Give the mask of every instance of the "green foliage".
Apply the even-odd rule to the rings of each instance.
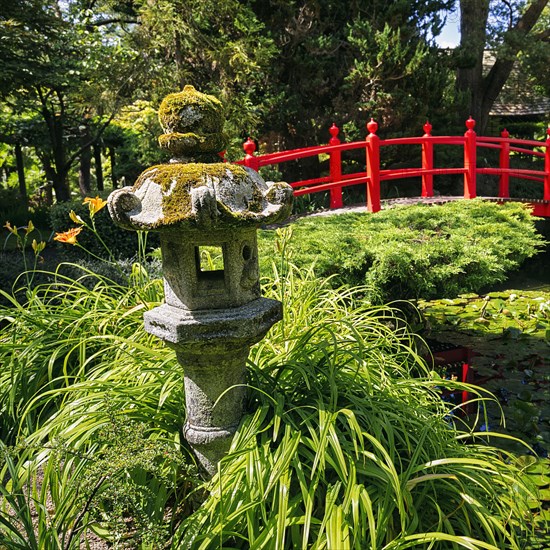
[[[170,535],[171,526],[166,517],[166,505],[171,496],[176,495],[181,499],[187,498],[189,490],[198,484],[197,469],[186,462],[185,457],[173,442],[150,434],[150,425],[132,421],[110,409],[110,422],[94,437],[98,450],[91,455],[81,489],[80,506],[89,510],[89,521],[102,526],[96,529],[107,540],[116,544],[140,544],[154,548],[161,546]],[[58,461],[67,460],[66,445],[59,453]],[[171,520],[175,522],[178,511],[176,510]],[[105,407],[110,408],[108,400]]]
[[[4,227],[6,222],[10,222],[13,226],[25,226],[29,219],[32,218],[35,226],[43,230],[50,229],[49,211],[49,207],[45,206],[36,195],[30,198],[29,203],[21,200],[16,189],[7,187],[7,189],[0,188],[0,227]]]
[[[106,146],[114,148],[116,156],[115,177],[122,184],[121,178],[124,177],[124,185],[132,185],[142,171],[151,166],[165,162],[169,159],[169,155],[159,147],[158,138],[162,132],[157,113],[150,101],[136,100],[130,105],[123,107],[105,131],[103,138],[103,142]],[[109,166],[111,173],[114,167]]]
[[[362,4],[322,1],[299,7],[296,3],[278,3],[276,8],[259,3],[256,12],[271,31],[280,52],[281,61],[273,70],[273,77],[279,85],[280,94],[265,126],[266,130],[277,134],[285,146],[301,146],[305,143],[322,142],[328,139],[327,129],[334,120],[339,125],[352,122],[361,125],[361,136],[365,131],[363,126],[366,116],[379,116],[385,130],[400,132],[421,127],[427,109],[432,117],[440,110],[442,89],[441,84],[447,78],[444,64],[433,65],[438,53],[429,39],[439,33],[441,23],[440,12],[451,5],[444,1],[419,3],[370,1]],[[416,110],[410,109],[416,98]]]
[[[9,117],[14,119],[12,131],[2,132],[8,135],[2,139],[34,146],[47,179],[52,182],[58,201],[69,200],[71,196],[67,180],[72,167],[100,137],[112,117],[146,78],[147,65],[124,30],[134,21],[121,17],[116,5],[109,2],[66,2],[56,6],[40,0],[25,2],[3,6],[0,22],[0,36],[4,45],[2,76],[0,82],[0,94],[9,101]],[[30,131],[29,122],[34,126],[35,132]]]
[[[415,341],[398,312],[390,308],[369,306],[363,298],[368,289],[333,289],[310,270],[300,270],[284,261],[290,245],[284,234],[279,234],[280,265],[272,267],[273,277],[264,280],[265,295],[283,301],[284,317],[250,353],[249,413],[243,418],[230,451],[212,482],[198,483],[192,458],[179,434],[185,420],[182,372],[173,352],[142,329],[142,312],[161,303],[162,282],[140,277],[131,289],[89,272],[86,276],[95,286],[58,276],[55,282],[29,291],[26,304],[0,308],[0,362],[8,367],[0,371],[0,422],[5,460],[0,479],[0,544],[8,548],[77,548],[91,530],[121,548],[126,541],[133,547],[249,548],[264,547],[404,548],[424,543],[436,548],[518,548],[529,533],[536,498],[521,478],[521,467],[512,456],[484,444],[476,444],[484,435],[450,425],[449,406],[440,399],[437,391],[447,383],[432,375],[416,352]],[[488,395],[477,388],[467,388],[483,401]],[[474,426],[484,419],[482,407]],[[6,442],[19,444],[6,450]]]
[[[9,221],[13,226],[23,226],[28,220],[29,214],[27,205],[23,203],[19,197],[16,189],[12,188],[4,189],[0,188],[0,227],[4,227],[5,223]]]
[[[401,548],[418,541],[434,544],[433,548],[467,547],[467,536],[493,545],[486,548],[500,548],[520,534],[497,527],[513,502],[523,501],[522,509],[512,522],[518,527],[523,523],[525,488],[517,485],[513,465],[505,466],[506,456],[489,447],[460,444],[461,436],[445,423],[446,407],[434,391],[434,382],[414,354],[407,332],[389,308],[371,308],[361,304],[362,289],[336,292],[310,274],[305,276],[292,268],[283,279],[276,279],[275,296],[285,300],[285,318],[253,351],[251,359],[251,413],[243,420],[228,457],[222,461],[221,470],[208,486],[210,496],[196,513],[186,518],[176,536],[177,547],[210,548],[264,548]],[[420,370],[422,379],[409,378],[412,366]]]
[[[193,85],[202,92],[211,93],[219,97],[225,105],[228,122],[228,135],[235,136],[235,141],[230,146],[240,158],[242,151],[242,142],[240,137],[255,130],[273,106],[273,95],[271,75],[278,52],[269,31],[259,19],[251,4],[230,0],[220,2],[211,0],[173,1],[162,0],[154,3],[139,2],[140,26],[137,30],[141,44],[157,62],[157,94],[173,92],[187,84]],[[165,61],[166,55],[173,62],[168,67]]]
[[[519,204],[500,205],[478,201],[461,201],[435,206],[421,205],[391,209],[375,214],[347,214],[299,219],[293,225],[292,261],[302,267],[314,264],[320,277],[333,276],[333,283],[355,285],[365,283],[369,286],[368,299],[377,302],[406,298],[452,297],[461,293],[479,290],[485,286],[504,280],[508,272],[519,267],[525,259],[534,255],[542,243],[542,238],[537,234],[529,211]],[[272,232],[263,232],[261,242],[264,273],[269,267],[266,261],[270,254],[275,236]]]
[[[350,28],[348,41],[358,51],[352,69],[345,79],[348,87],[361,94],[360,108],[376,118],[385,132],[389,127],[394,132],[402,132],[406,127],[418,132],[426,118],[437,121],[442,112],[436,106],[439,101],[443,105],[442,96],[448,76],[446,69],[434,49],[429,48],[425,41],[411,38],[411,29],[393,26],[386,22],[383,28],[377,27],[371,22],[358,18]]]
[[[191,83],[202,91],[216,94],[227,108],[227,134],[231,137],[227,158],[242,158],[242,140],[252,134],[272,149],[284,149],[327,141],[327,129],[334,120],[342,129],[341,138],[354,139],[365,137],[364,121],[375,115],[381,124],[381,132],[394,135],[417,134],[427,116],[439,133],[453,134],[464,126],[451,131],[461,99],[452,82],[454,70],[468,70],[468,63],[481,64],[486,34],[491,34],[483,17],[476,14],[486,3],[475,0],[464,3],[463,16],[470,16],[472,25],[465,21],[462,31],[473,35],[455,56],[437,49],[434,40],[443,26],[446,12],[456,9],[450,0],[384,2],[377,0],[350,3],[343,0],[251,2],[200,0],[174,0],[123,2],[74,0],[57,4],[40,0],[13,3],[3,0],[0,23],[0,39],[3,44],[0,75],[0,94],[7,99],[0,113],[0,139],[33,148],[42,170],[32,178],[52,181],[59,201],[71,198],[66,180],[76,180],[76,164],[88,151],[88,142],[117,149],[118,166],[104,168],[130,183],[145,166],[159,162],[154,133],[120,125],[124,107],[154,110],[164,95]],[[533,89],[540,94],[548,89],[545,67],[549,46],[543,39],[548,17],[544,11],[528,37],[518,37],[519,32],[504,32],[525,13],[525,1],[514,1],[504,6],[492,1],[489,24],[498,27],[501,64],[506,71],[508,58],[523,49],[520,94],[528,72]],[[285,179],[305,178],[303,164],[285,164]],[[487,86],[472,87],[469,79],[464,77],[463,96],[471,97],[470,89],[491,89]]]

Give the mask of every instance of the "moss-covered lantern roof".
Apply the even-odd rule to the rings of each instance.
[[[109,198],[109,209],[112,217],[120,225],[129,229],[157,230],[170,227],[202,228],[232,226],[251,226],[283,220],[290,214],[293,196],[291,187],[284,183],[266,182],[252,169],[219,161],[217,154],[225,147],[226,138],[223,132],[224,110],[220,100],[210,95],[200,93],[191,86],[185,86],[182,92],[168,95],[160,105],[159,119],[165,133],[158,138],[161,147],[168,149],[174,156],[170,163],[154,166],[144,171],[133,186],[114,191]]]

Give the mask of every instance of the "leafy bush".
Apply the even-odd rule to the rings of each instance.
[[[375,215],[350,213],[330,216],[318,216],[300,219],[293,223],[292,261],[302,268],[313,264],[319,277],[334,276],[333,283],[337,285],[354,285],[366,283],[370,289],[367,297],[374,302],[406,298],[452,297],[461,293],[478,291],[485,286],[504,280],[509,272],[519,267],[524,260],[534,255],[542,245],[542,239],[536,232],[532,216],[522,205],[510,203],[502,205],[475,200],[453,202],[436,206],[419,205],[385,210]],[[276,238],[274,232],[263,232],[260,242],[264,273],[269,269],[268,264]]]
[[[194,472],[193,460],[179,432],[185,420],[182,372],[173,352],[142,330],[142,312],[161,303],[161,281],[138,279],[135,288],[123,287],[90,272],[86,276],[94,285],[59,277],[54,283],[29,291],[27,304],[0,309],[3,330],[0,339],[0,415],[5,463],[0,475],[0,544],[8,548],[77,548],[91,530],[118,547],[231,548],[267,547],[402,548],[415,546],[489,548],[519,547],[528,528],[530,492],[522,481],[514,458],[489,446],[461,443],[484,435],[450,425],[452,413],[436,392],[448,382],[433,377],[415,351],[414,338],[393,309],[365,305],[365,288],[334,290],[311,271],[300,271],[282,261],[265,284],[266,295],[284,302],[284,318],[250,353],[249,413],[243,418],[231,450],[214,479],[201,484]],[[18,440],[20,445],[7,450],[4,444]],[[278,248],[288,250],[287,241],[281,240]]]
[[[28,219],[28,207],[21,199],[18,194],[18,190],[14,188],[9,188],[5,189],[0,187],[0,227],[3,227],[5,223],[9,221],[14,225],[20,226],[25,224]]]
[[[138,247],[138,238],[136,232],[122,229],[113,222],[106,207],[95,214],[95,220],[96,228],[101,238],[108,244],[114,256],[120,258],[131,258],[137,255]],[[69,213],[73,211],[84,220],[89,218],[89,207],[80,198],[75,200],[56,204],[52,206],[50,215],[52,228],[54,232],[64,232],[70,227],[76,225],[69,219]],[[105,257],[105,249],[95,236],[90,232],[83,231],[79,236],[78,240],[84,248],[99,257]],[[76,247],[63,246],[62,250],[65,258],[72,261],[90,257],[88,253]],[[150,247],[159,247],[158,234],[150,234],[148,241]],[[106,198],[109,192],[102,193],[102,198]]]

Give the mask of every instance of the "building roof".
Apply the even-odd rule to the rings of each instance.
[[[516,64],[493,106],[490,112],[490,116],[503,117],[516,117],[533,116],[546,117],[550,116],[550,97],[546,97],[537,92],[533,85],[521,72],[517,64]],[[484,53],[483,68],[484,74],[487,74],[493,65],[496,59],[493,51],[487,50]]]

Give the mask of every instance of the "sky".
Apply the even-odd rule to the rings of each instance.
[[[438,45],[443,48],[449,48],[454,47],[458,45],[460,39],[459,28],[459,16],[456,11],[447,15],[447,21],[440,35],[435,39]]]

